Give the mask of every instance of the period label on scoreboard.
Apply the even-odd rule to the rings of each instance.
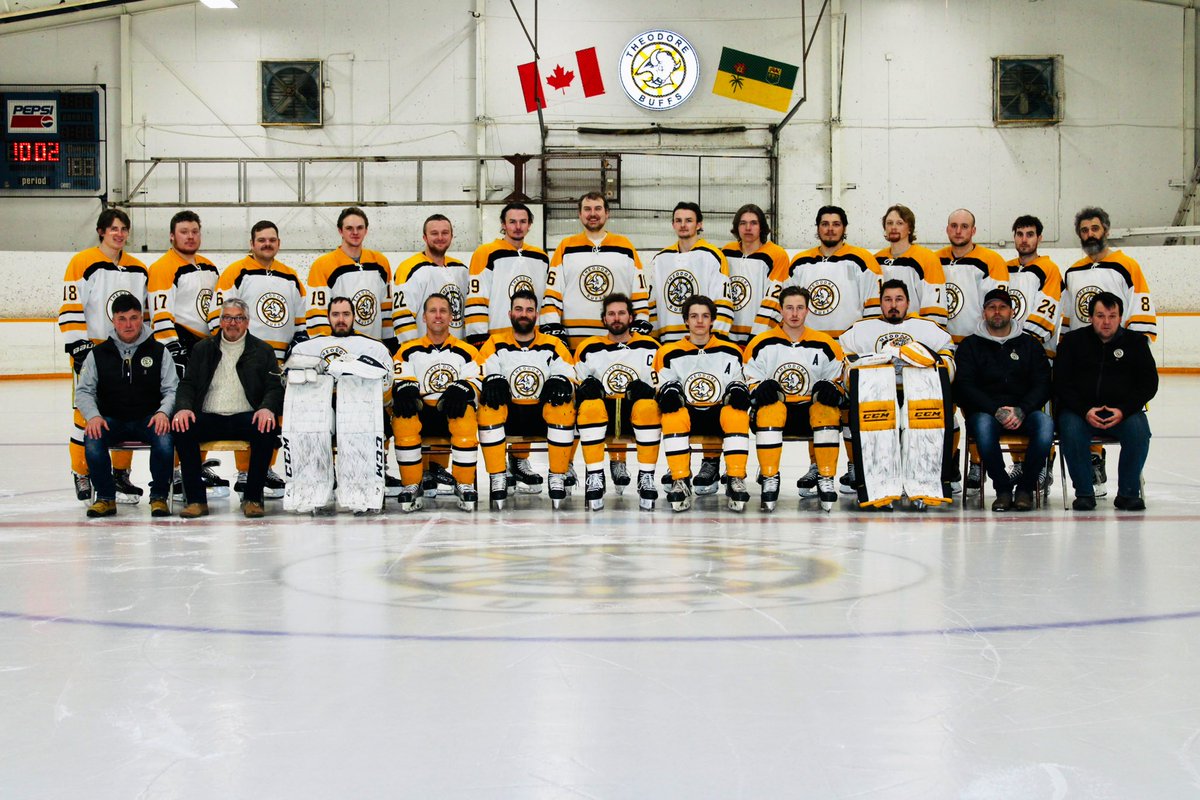
[[[0,195],[97,196],[105,194],[105,121],[104,87],[95,85],[80,86],[0,86],[0,107],[3,111],[3,157],[0,161]]]

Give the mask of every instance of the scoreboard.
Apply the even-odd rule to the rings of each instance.
[[[102,85],[60,86],[0,86],[0,109],[4,114],[2,137],[4,153],[0,161],[0,196],[101,196],[107,193],[105,168],[106,164],[105,89]]]

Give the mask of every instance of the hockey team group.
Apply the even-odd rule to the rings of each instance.
[[[525,241],[535,220],[528,205],[509,202],[500,212],[501,237],[476,249],[468,265],[450,256],[452,222],[436,213],[423,224],[424,248],[392,268],[386,256],[364,246],[370,221],[362,208],[346,208],[336,221],[341,246],[313,261],[306,281],[278,259],[281,232],[268,220],[252,226],[248,255],[222,271],[201,254],[201,222],[196,213],[182,210],[170,220],[170,250],[148,268],[124,250],[131,225],[123,210],[106,208],[97,220],[98,245],[76,254],[66,272],[59,322],[76,375],[71,459],[76,492],[91,517],[106,517],[144,493],[130,482],[131,443],[149,446],[151,516],[170,516],[173,496],[184,519],[208,515],[208,495],[229,494],[207,450],[234,449],[244,516],[262,517],[265,498],[282,498],[286,511],[381,511],[388,496],[406,513],[445,493],[467,512],[478,503],[477,459],[482,450],[490,507],[501,510],[512,492],[547,493],[555,509],[581,484],[587,509],[602,509],[610,477],[617,493],[632,485],[642,509],[653,510],[662,490],[673,511],[686,511],[695,496],[724,491],[730,510],[742,511],[751,498],[746,467],[753,438],[762,511],[775,510],[784,441],[807,441],[811,466],[796,486],[827,512],[847,493],[865,510],[917,509],[948,503],[961,488],[959,408],[969,440],[968,494],[991,480],[994,512],[1031,510],[1048,483],[1056,445],[1069,471],[1077,510],[1092,510],[1106,493],[1105,441],[1121,444],[1115,509],[1144,510],[1141,477],[1151,438],[1144,408],[1158,388],[1150,341],[1156,336],[1156,311],[1138,262],[1108,245],[1109,217],[1101,208],[1084,208],[1074,220],[1084,257],[1064,272],[1038,250],[1044,226],[1032,215],[1015,219],[1013,260],[975,243],[975,216],[961,208],[948,217],[945,248],[935,252],[917,244],[914,212],[895,204],[881,218],[887,246],[875,253],[848,244],[846,211],[826,205],[815,216],[818,245],[791,257],[774,241],[763,209],[749,203],[733,214],[732,241],[719,248],[704,240],[702,208],[682,201],[671,214],[676,241],[644,264],[628,238],[608,230],[608,201],[595,191],[578,199],[580,232],[562,240],[552,256]],[[544,445],[550,466],[545,479],[533,469],[529,454]],[[389,439],[400,472],[397,479],[387,469]],[[575,476],[576,449],[582,451],[583,478]],[[692,450],[701,451],[700,469],[692,476]],[[841,447],[848,463],[835,485]]]

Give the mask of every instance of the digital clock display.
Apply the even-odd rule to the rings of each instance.
[[[1,143],[5,155],[0,161],[0,196],[28,195],[99,196],[105,195],[105,89],[100,85],[60,86],[0,86],[0,112],[4,113]]]
[[[55,142],[11,141],[8,148],[8,161],[19,163],[39,163],[52,164],[60,162],[61,143]]]

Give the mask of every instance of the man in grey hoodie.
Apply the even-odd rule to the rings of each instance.
[[[1051,375],[1049,363],[1041,343],[1012,323],[1013,311],[1012,300],[1006,290],[997,288],[985,294],[981,320],[975,333],[966,337],[956,352],[957,373],[954,385],[955,402],[963,409],[969,435],[975,440],[983,464],[992,481],[997,496],[992,511],[1030,511],[1034,506],[1033,492],[1052,445],[1054,426],[1052,418],[1041,410],[1051,395]],[[1005,469],[999,439],[1008,433],[1028,437],[1028,450],[1015,490]]]
[[[171,482],[174,454],[170,425],[178,381],[174,361],[145,324],[141,302],[134,294],[119,294],[110,305],[114,331],[105,342],[89,351],[82,364],[76,389],[76,406],[86,421],[84,447],[96,497],[87,510],[88,517],[103,517],[116,515],[116,487],[113,479],[109,449],[115,443],[139,440],[150,445],[150,504],[152,517],[169,515],[167,498]]]

